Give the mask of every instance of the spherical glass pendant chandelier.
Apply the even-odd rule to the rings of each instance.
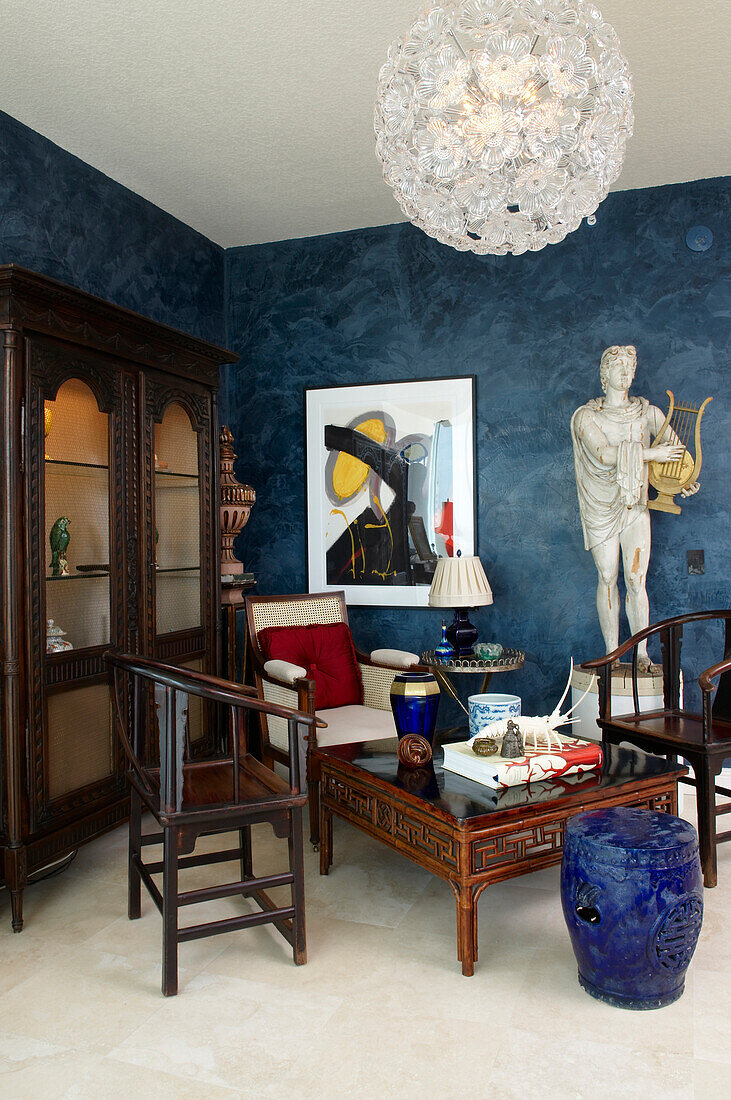
[[[464,0],[434,5],[417,19],[406,36],[393,42],[379,77],[375,114],[376,150],[383,166],[384,177],[409,220],[442,243],[481,254],[518,254],[560,241],[595,211],[620,173],[628,139],[633,133],[632,88],[629,70],[614,30],[588,0]]]

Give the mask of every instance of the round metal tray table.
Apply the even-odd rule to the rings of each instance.
[[[466,673],[481,674],[483,678],[480,692],[486,692],[493,674],[518,670],[524,665],[525,653],[519,649],[504,648],[500,657],[489,659],[479,659],[473,656],[463,657],[455,657],[445,661],[436,656],[434,651],[425,651],[421,656],[421,662],[432,670],[441,688],[467,713],[467,709],[462,702],[456,688],[451,679],[453,675]]]

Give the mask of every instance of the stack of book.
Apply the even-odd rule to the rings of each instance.
[[[444,755],[443,768],[496,789],[581,774],[600,769],[603,761],[602,745],[561,736],[561,748],[532,750],[520,757],[511,760],[498,755],[486,757],[474,754],[471,741],[443,745]]]

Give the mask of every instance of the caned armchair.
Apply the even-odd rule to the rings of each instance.
[[[396,674],[405,669],[420,669],[418,654],[385,648],[368,654],[352,647],[361,688],[357,701],[338,706],[322,706],[316,698],[316,662],[270,659],[265,642],[275,632],[281,640],[280,628],[303,628],[349,623],[344,592],[274,596],[247,596],[245,600],[249,641],[256,688],[261,699],[297,709],[316,716],[327,724],[327,728],[313,728],[300,744],[301,760],[307,778],[311,840],[316,847],[319,843],[319,772],[311,750],[316,747],[374,741],[397,737],[390,702],[390,688]],[[275,716],[261,714],[260,719],[263,761],[271,767],[277,762],[288,768],[287,723]]]

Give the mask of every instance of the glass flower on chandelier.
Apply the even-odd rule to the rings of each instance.
[[[589,0],[463,0],[435,5],[418,18],[406,37],[393,43],[380,73],[375,113],[376,149],[383,166],[384,177],[409,220],[442,243],[481,254],[518,254],[560,241],[595,211],[620,173],[633,123],[631,78],[615,32]]]

